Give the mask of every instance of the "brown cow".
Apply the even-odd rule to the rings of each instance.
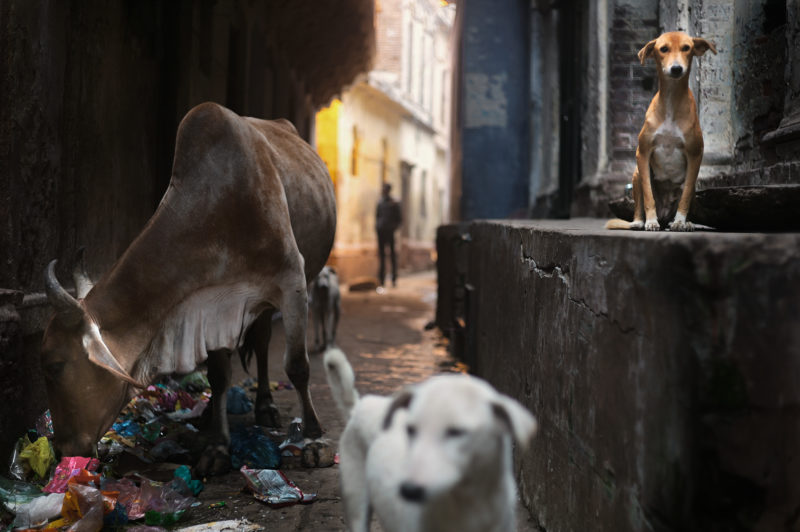
[[[230,355],[236,350],[252,348],[258,361],[259,388],[256,406],[256,423],[275,427],[278,415],[270,394],[266,360],[272,314],[277,308],[282,312],[286,335],[285,371],[300,395],[307,437],[319,437],[322,431],[308,391],[309,367],[306,346],[307,297],[306,283],[320,271],[330,253],[335,231],[335,202],[331,179],[321,159],[286,120],[269,121],[240,116],[214,103],[204,103],[192,109],[179,125],[171,181],[154,216],[114,266],[82,299],[75,299],[62,288],[55,277],[53,260],[46,272],[46,292],[56,311],[44,334],[42,356],[57,446],[64,455],[89,455],[130,397],[158,374],[189,372],[208,357],[209,378],[212,389],[212,427],[215,438],[197,465],[198,474],[219,473],[229,469],[226,391],[230,383]]]

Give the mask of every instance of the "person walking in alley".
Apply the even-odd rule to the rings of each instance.
[[[391,184],[384,183],[382,189],[382,195],[381,199],[378,203],[376,211],[376,229],[378,240],[379,278],[379,285],[383,287],[386,273],[385,264],[385,251],[387,247],[390,254],[392,272],[392,284],[396,287],[397,275],[397,265],[394,238],[395,231],[399,228],[402,222],[402,215],[399,202],[391,197]]]

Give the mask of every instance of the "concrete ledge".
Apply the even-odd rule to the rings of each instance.
[[[474,371],[527,405],[540,419],[541,431],[530,451],[517,460],[523,499],[544,530],[641,531],[785,530],[800,526],[800,234],[658,233],[605,231],[602,220],[585,220],[476,222],[462,226],[472,238],[462,264],[454,267],[453,247],[441,246],[437,254],[451,269],[464,268],[472,289],[467,351]],[[440,293],[452,282],[441,276]],[[453,315],[438,310],[437,317]]]

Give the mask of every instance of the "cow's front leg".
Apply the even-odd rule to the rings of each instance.
[[[195,469],[196,476],[202,477],[222,474],[230,470],[231,464],[229,450],[230,438],[227,415],[227,391],[231,379],[230,352],[226,350],[208,352],[208,377],[212,392],[211,438]]]
[[[271,393],[270,386],[268,362],[269,346],[272,329],[272,311],[266,311],[255,321],[248,332],[249,347],[254,351],[256,357],[258,384],[255,409],[255,416],[256,424],[262,426],[276,428],[280,427],[280,417],[278,408],[275,404]]]
[[[286,349],[284,357],[284,367],[288,377],[297,391],[303,412],[304,435],[309,438],[319,438],[322,434],[322,430],[310,396],[309,387],[310,368],[306,346],[306,329],[308,312],[306,287],[305,279],[301,268],[300,273],[284,284],[283,288],[281,312],[282,312],[286,339]]]

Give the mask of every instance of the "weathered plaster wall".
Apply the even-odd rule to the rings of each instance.
[[[517,0],[475,0],[458,7],[464,10],[462,53],[463,69],[459,83],[462,127],[461,134],[462,163],[460,215],[462,219],[495,218],[524,214],[528,209],[529,145],[528,107],[529,101],[528,52],[528,2]]]
[[[518,460],[522,496],[543,530],[646,531],[784,530],[798,527],[800,424],[797,383],[800,378],[800,237],[796,234],[719,234],[709,233],[652,235],[603,231],[600,221],[573,220],[560,222],[475,222],[466,227],[471,237],[466,265],[459,266],[445,245],[438,253],[453,271],[466,267],[468,283],[474,287],[466,339],[472,339],[473,371],[520,400],[538,416],[542,428],[531,450]]]

